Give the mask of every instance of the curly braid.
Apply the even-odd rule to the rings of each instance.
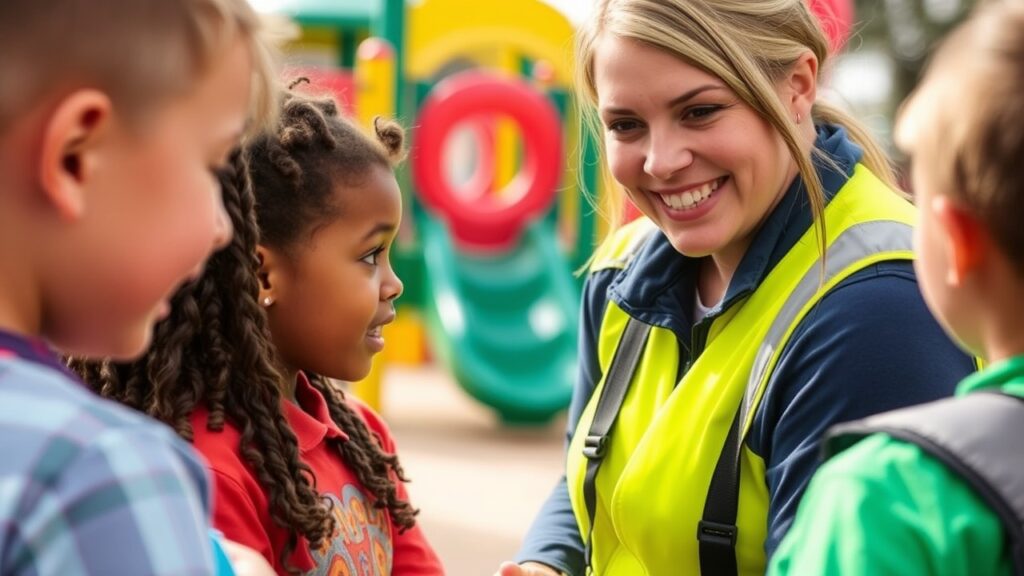
[[[194,438],[189,416],[201,405],[209,411],[207,429],[221,431],[227,418],[241,431],[239,452],[254,471],[270,502],[270,513],[275,522],[292,531],[279,559],[290,573],[299,572],[287,563],[301,535],[316,549],[336,528],[329,503],[318,494],[311,469],[300,460],[298,442],[282,411],[281,375],[273,364],[274,353],[265,315],[258,303],[258,263],[256,248],[259,238],[255,212],[255,202],[242,153],[235,152],[228,168],[219,173],[225,206],[235,230],[231,244],[211,258],[202,277],[180,289],[172,299],[170,315],[155,327],[153,343],[147,355],[131,363],[95,362],[71,359],[68,364],[97,392],[161,420],[189,442]]]
[[[335,185],[353,185],[378,165],[391,169],[404,158],[404,131],[395,122],[376,118],[374,124],[375,139],[366,135],[351,122],[340,116],[335,101],[288,93],[283,100],[280,122],[276,130],[266,133],[246,147],[263,244],[286,252],[311,235],[322,225],[340,216],[343,207],[334,200]],[[414,527],[417,510],[398,497],[396,482],[406,480],[396,456],[383,451],[364,421],[345,400],[344,393],[319,376],[311,375],[311,382],[326,399],[332,419],[350,439],[335,442],[344,462],[374,499],[374,507],[387,510],[393,522],[402,531]]]

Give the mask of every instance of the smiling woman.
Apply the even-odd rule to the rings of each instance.
[[[584,292],[580,372],[569,419],[567,469],[531,531],[516,564],[503,564],[501,574],[643,574],[760,574],[789,525],[816,461],[821,432],[834,423],[947,395],[974,365],[943,333],[926,310],[916,288],[910,250],[912,207],[893,186],[888,164],[879,147],[856,122],[817,98],[819,73],[828,55],[826,37],[803,0],[600,0],[577,40],[577,88],[599,137],[609,172],[645,217],[613,232],[592,258]]]

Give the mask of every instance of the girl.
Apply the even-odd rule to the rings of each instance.
[[[284,98],[279,127],[246,146],[234,159],[231,174],[222,174],[225,202],[236,232],[232,244],[213,258],[202,277],[175,296],[171,316],[158,327],[153,350],[137,363],[79,366],[96,390],[168,423],[206,456],[216,481],[215,525],[232,539],[261,551],[280,573],[441,574],[440,562],[415,523],[416,510],[408,503],[393,441],[382,420],[364,405],[330,384],[326,377],[356,381],[368,373],[372,356],[384,347],[380,329],[394,318],[393,302],[403,290],[389,263],[389,250],[400,222],[402,199],[391,168],[402,156],[403,133],[395,123],[377,121],[375,141],[339,116],[335,103],[289,94]]]
[[[601,0],[578,38],[578,87],[600,134],[607,168],[645,218],[614,233],[594,256],[585,288],[580,378],[570,413],[567,470],[532,529],[517,564],[502,565],[501,574],[603,574],[764,574],[767,559],[791,524],[796,505],[816,465],[820,434],[833,423],[948,395],[973,366],[932,320],[917,291],[909,251],[913,209],[894,188],[888,163],[876,143],[852,119],[817,99],[818,71],[825,66],[828,42],[803,0]]]

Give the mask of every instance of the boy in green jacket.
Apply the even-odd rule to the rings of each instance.
[[[923,82],[906,103],[896,129],[896,142],[913,161],[911,172],[920,219],[915,238],[918,259],[914,265],[928,306],[963,349],[984,359],[989,368],[962,381],[954,403],[963,404],[965,395],[987,390],[1024,398],[1024,196],[1022,165],[1024,161],[1024,2],[1006,0],[987,4],[948,38],[937,54]],[[1005,529],[994,509],[957,472],[914,443],[900,441],[890,434],[874,433],[828,461],[813,478],[791,530],[771,560],[769,575],[921,574],[978,576],[1010,574],[1013,567]],[[987,442],[997,441],[1000,431],[991,426]],[[976,426],[985,425],[984,415],[978,415]]]

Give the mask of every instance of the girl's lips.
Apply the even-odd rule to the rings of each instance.
[[[367,332],[365,338],[370,349],[375,352],[379,352],[384,349],[385,341],[383,335],[383,327],[393,321],[396,315],[393,310],[382,319],[371,326]]]
[[[382,351],[385,345],[385,341],[379,329],[375,330],[372,330],[366,334],[365,338],[368,346],[374,353]]]

